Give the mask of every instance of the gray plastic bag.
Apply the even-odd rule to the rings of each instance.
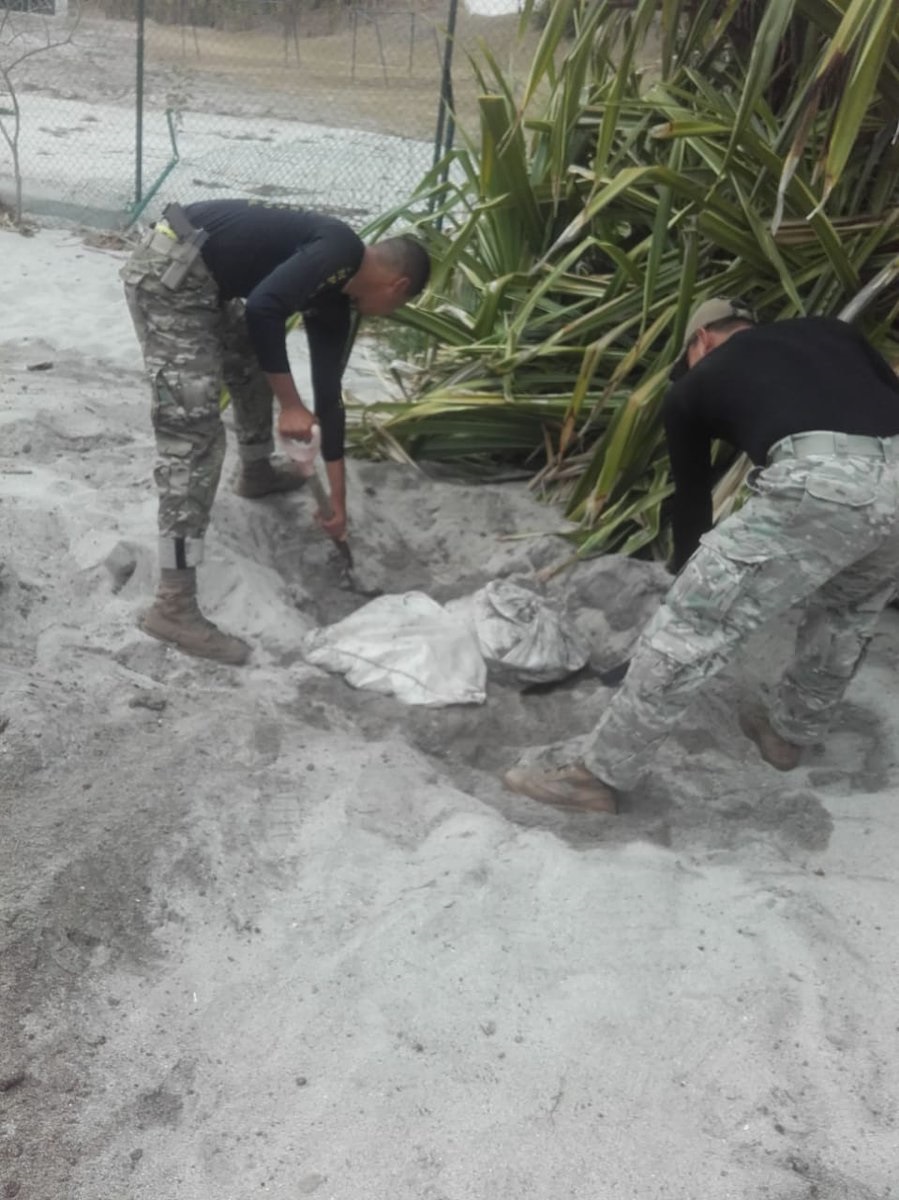
[[[524,686],[561,680],[583,668],[589,659],[589,648],[568,618],[536,592],[508,580],[495,580],[469,597],[452,602],[446,607],[464,614],[475,632],[481,652],[490,675],[505,682]]]

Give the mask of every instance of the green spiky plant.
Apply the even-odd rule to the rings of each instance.
[[[768,320],[810,313],[853,316],[877,345],[895,360],[899,265],[899,4],[890,0],[640,0],[627,12],[613,2],[556,0],[527,78],[516,88],[488,53],[472,65],[482,88],[480,127],[425,179],[411,201],[376,224],[372,233],[412,221],[430,244],[436,268],[427,300],[401,318],[428,340],[411,403],[383,403],[353,414],[356,452],[450,461],[486,472],[511,462],[531,472],[535,487],[564,507],[580,554],[608,551],[667,554],[663,503],[671,491],[659,408],[691,308],[707,295],[739,295]],[[720,479],[715,502],[718,515],[732,505],[742,476],[739,462]]]

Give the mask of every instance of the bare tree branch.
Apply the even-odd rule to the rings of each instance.
[[[20,228],[22,224],[23,184],[20,153],[21,111],[14,74],[30,59],[72,43],[81,15],[79,10],[63,32],[56,37],[47,17],[35,18],[33,14],[19,14],[16,21],[12,10],[6,7],[0,18],[0,82],[9,99],[10,110],[0,109],[0,133],[10,152],[15,188],[15,198],[13,212],[14,222]],[[19,49],[20,43],[30,43],[31,35],[39,28],[43,35],[42,41],[25,49]]]

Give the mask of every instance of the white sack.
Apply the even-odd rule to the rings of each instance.
[[[450,604],[450,610],[468,619],[476,634],[481,652],[490,674],[506,681],[526,685],[560,680],[583,668],[589,659],[589,647],[562,613],[549,606],[540,595],[508,580],[495,580],[473,595]]]
[[[421,592],[377,597],[341,622],[312,631],[304,641],[304,654],[308,662],[343,675],[352,686],[394,695],[407,704],[433,706],[485,702],[486,667],[471,629],[459,615],[452,614]]]

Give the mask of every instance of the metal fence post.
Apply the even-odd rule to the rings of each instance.
[[[135,192],[134,205],[136,210],[141,204],[142,195],[143,112],[144,90],[144,42],[145,20],[145,0],[136,0],[137,37],[136,42],[136,93],[135,116],[136,121],[135,136]]]
[[[431,219],[451,202],[447,193],[456,176],[456,123],[478,117],[476,81],[468,76],[466,53],[479,36],[501,61],[515,25],[514,18],[493,22],[486,14],[492,8],[514,9],[516,0],[377,0],[305,0],[89,0],[73,51],[54,55],[52,71],[36,57],[22,64],[22,84],[34,115],[29,128],[30,212],[101,221],[135,220],[154,205],[227,193],[248,196],[301,196],[307,205],[364,221],[394,208],[427,183],[434,198]],[[0,18],[8,8],[63,5],[67,0],[0,0]],[[0,188],[9,186],[9,165],[0,151]],[[329,13],[341,14],[340,27],[327,34]],[[295,48],[307,32],[314,52]],[[70,25],[64,23],[59,42],[66,43]],[[110,103],[113,96],[128,97],[124,106]],[[300,72],[290,69],[295,59],[303,59]],[[478,11],[469,21],[466,6]]]

